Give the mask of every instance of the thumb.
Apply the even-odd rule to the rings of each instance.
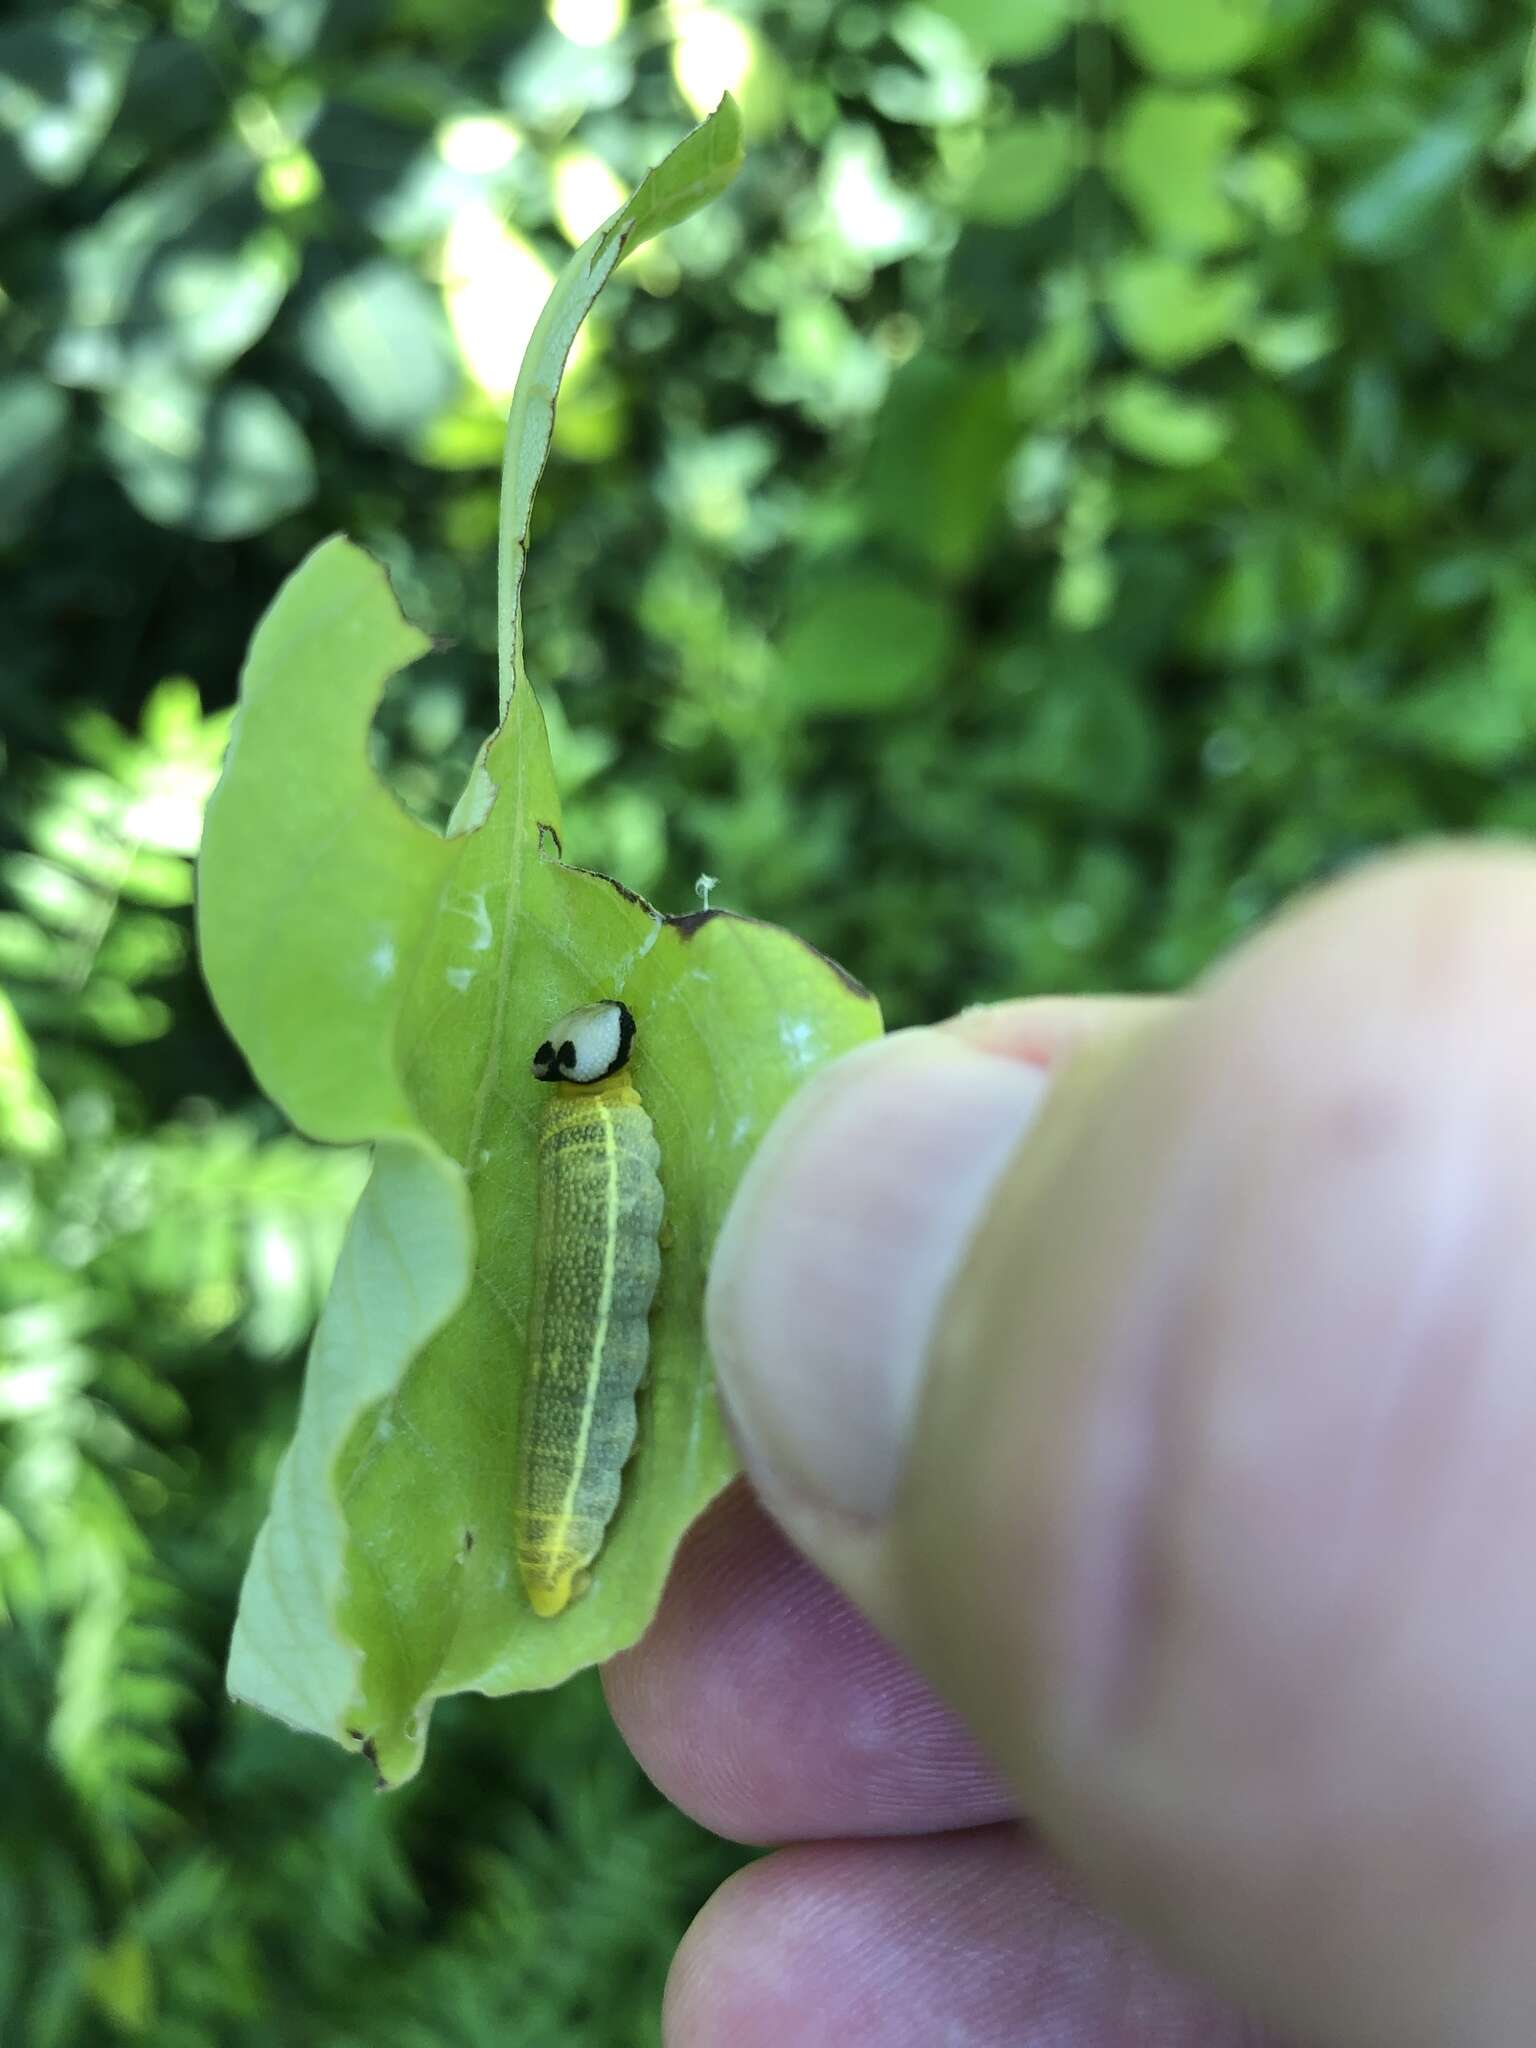
[[[708,1316],[721,1387],[755,1484],[790,1534],[928,1673],[1009,1772],[1030,1815],[1103,1902],[1273,2025],[1322,2043],[1499,2044],[1536,2037],[1536,1628],[1536,1076],[1529,1028],[1536,991],[1536,861],[1515,853],[1439,853],[1383,864],[1312,900],[1249,947],[1189,1004],[1128,1013],[1048,1082],[972,1027],[902,1033],[840,1064],[799,1095],[751,1168],[716,1253]]]

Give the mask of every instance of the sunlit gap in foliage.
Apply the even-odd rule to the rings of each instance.
[[[604,160],[590,149],[573,148],[562,153],[553,166],[553,196],[555,215],[566,238],[574,246],[584,240],[624,202],[628,189]]]
[[[474,115],[454,118],[443,123],[436,134],[437,153],[450,168],[469,176],[489,176],[505,168],[523,146],[523,138],[514,123],[493,115]]]
[[[627,0],[548,0],[547,12],[554,27],[569,41],[581,47],[598,47],[613,40],[625,24],[628,12]]]
[[[668,0],[668,13],[674,33],[672,68],[680,92],[691,109],[701,118],[716,107],[725,93],[736,95],[750,107],[753,80],[760,63],[758,45],[748,25],[721,9],[699,4],[699,0]]]
[[[442,285],[445,306],[464,367],[484,395],[499,407],[509,404],[526,347],[553,284],[553,273],[529,242],[505,224],[489,202],[475,197],[457,211],[443,244]],[[579,361],[582,343],[579,336],[573,357]]]

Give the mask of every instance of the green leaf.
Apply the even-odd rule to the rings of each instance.
[[[1101,407],[1106,431],[1122,448],[1148,462],[1167,467],[1193,467],[1212,460],[1228,442],[1231,427],[1225,414],[1215,405],[1182,395],[1171,387],[1147,378],[1122,378],[1107,388]]]
[[[936,0],[930,9],[956,24],[980,58],[993,63],[1015,63],[1044,56],[1063,41],[1078,15],[1078,0],[1005,0]]]
[[[1497,139],[1497,155],[1504,168],[1515,170],[1523,168],[1536,153],[1536,32],[1527,41],[1523,80],[1523,89],[1518,103]]]
[[[1300,520],[1251,525],[1230,567],[1215,579],[1205,600],[1193,638],[1205,658],[1242,662],[1265,661],[1292,647],[1309,645],[1335,629],[1356,595],[1360,575],[1353,553],[1334,531]]]
[[[1074,123],[1063,113],[1050,111],[1020,121],[987,137],[977,170],[958,204],[963,217],[997,226],[1015,225],[1042,216],[1067,195],[1076,176],[1080,146]]]
[[[48,369],[62,383],[105,390],[153,378],[209,381],[219,376],[267,330],[291,283],[298,260],[289,238],[266,218],[255,197],[253,160],[243,146],[227,142],[131,191],[96,222],[65,240],[60,261],[65,285],[65,313],[49,349]]]
[[[579,327],[621,258],[709,202],[730,184],[742,162],[742,125],[735,102],[727,93],[716,112],[644,178],[628,202],[579,247],[557,281],[528,342],[511,404],[502,477],[503,506],[499,553],[500,667],[501,707],[507,710],[515,674],[521,676],[521,593],[533,499],[553,434],[554,406],[564,367]]]
[[[996,525],[1005,474],[1015,438],[1008,374],[1003,368],[931,354],[919,356],[897,372],[879,416],[860,488],[869,528],[944,576],[963,576],[981,559]]]
[[[299,351],[309,366],[326,384],[360,433],[387,443],[412,440],[446,409],[458,389],[459,373],[441,297],[402,263],[380,255],[330,280],[307,306],[298,328]]]
[[[1002,751],[991,771],[1016,779],[1015,809],[1023,816],[1038,815],[1040,793],[1087,806],[1092,812],[1135,816],[1155,800],[1166,751],[1156,714],[1128,678],[1124,666],[1095,641],[1059,633],[1009,646],[999,654],[988,678],[1000,701],[1007,704],[1013,753]]]
[[[93,2001],[126,2035],[144,2034],[153,2023],[155,2014],[155,1989],[153,1967],[147,1946],[141,1941],[125,1933],[106,1946],[90,1952],[85,1977]]]
[[[308,442],[292,416],[268,390],[252,385],[228,385],[214,392],[176,380],[154,379],[128,385],[116,393],[105,410],[102,439],[105,456],[133,503],[149,520],[211,539],[231,539],[261,531],[308,501],[316,485],[314,465]]]
[[[866,91],[870,103],[885,119],[920,126],[940,128],[974,121],[985,106],[988,82],[967,38],[956,25],[928,7],[904,7],[894,10],[887,29],[892,41],[910,62],[910,66],[879,64],[871,70]]]
[[[1134,57],[1148,70],[1171,79],[1209,78],[1239,70],[1258,53],[1265,39],[1271,0],[1115,0],[1113,16]]]
[[[1140,249],[1128,252],[1111,265],[1106,282],[1106,306],[1126,345],[1145,362],[1163,369],[1179,367],[1223,345],[1245,331],[1255,311],[1258,294],[1254,278],[1246,268],[1232,267],[1215,271],[1198,269],[1177,257]]]
[[[1114,137],[1109,169],[1127,202],[1138,215],[1149,239],[1160,246],[1203,253],[1229,247],[1245,237],[1245,221],[1225,192],[1224,181],[1233,147],[1250,123],[1249,101],[1231,90],[1181,91],[1146,85],[1134,93]]]
[[[716,111],[643,180],[629,200],[585,244],[593,272],[612,254],[614,264],[667,228],[683,221],[725,190],[735,177],[743,161],[742,124],[738,106],[727,92]],[[589,272],[587,304],[591,304],[601,287],[591,285]]]
[[[1352,190],[1339,205],[1336,218],[1340,240],[1355,253],[1382,261],[1399,258],[1422,244],[1434,224],[1441,206],[1454,192],[1476,160],[1486,139],[1485,123],[1466,113],[1429,125]]]
[[[50,1155],[61,1147],[62,1131],[55,1102],[38,1075],[34,1046],[8,996],[0,989],[0,1142],[11,1157],[22,1158]]]
[[[859,714],[882,711],[930,694],[941,684],[957,634],[951,609],[943,600],[888,569],[868,565],[807,584],[792,603],[778,646],[778,678],[787,701],[806,715]]]
[[[67,187],[81,175],[109,130],[120,106],[137,32],[113,22],[97,21],[59,9],[47,10],[60,18],[19,20],[0,31],[0,221],[21,210],[40,189]]]
[[[70,403],[55,386],[40,376],[23,372],[0,381],[0,543],[23,532],[29,514],[49,494],[63,470],[69,449]]]
[[[1472,660],[1456,663],[1409,688],[1390,709],[1391,728],[1435,756],[1479,772],[1507,771],[1529,762],[1536,747],[1536,593],[1517,582],[1500,593],[1487,639]]]
[[[504,721],[482,750],[446,836],[413,821],[373,777],[365,746],[384,683],[427,644],[401,616],[381,568],[345,539],[326,541],[287,582],[253,638],[227,770],[210,806],[199,880],[199,934],[209,987],[265,1090],[314,1138],[374,1144],[375,1163],[315,1336],[299,1420],[247,1578],[230,1663],[231,1690],[298,1726],[368,1749],[390,1783],[418,1768],[432,1700],[449,1693],[545,1687],[633,1642],[653,1613],[677,1541],[733,1470],[700,1333],[706,1261],[736,1181],[769,1120],[811,1070],[880,1028],[872,999],[792,934],[720,911],[667,919],[617,883],[562,863],[558,803],[543,722],[521,662],[520,591],[533,493],[547,453],[562,364],[581,318],[623,251],[725,182],[735,115],[728,109],[695,134],[570,261],[531,340],[511,413],[505,479],[501,614]],[[517,1583],[512,1517],[518,1410],[534,1259],[536,1130],[542,1105],[529,1060],[552,1018],[577,1001],[622,995],[639,1023],[632,1071],[660,1145],[668,1224],[637,1446],[589,1592],[553,1621],[534,1618]]]

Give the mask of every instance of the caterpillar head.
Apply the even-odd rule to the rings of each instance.
[[[538,1081],[597,1084],[623,1068],[628,1061],[635,1033],[635,1021],[629,1009],[619,1001],[606,1001],[577,1007],[554,1022],[532,1058],[532,1073]]]

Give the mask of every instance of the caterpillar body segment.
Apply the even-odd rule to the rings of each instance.
[[[663,1205],[659,1151],[649,1117],[625,1068],[634,1027],[623,1005],[601,1003],[562,1019],[535,1056],[534,1075],[555,1083],[543,1112],[538,1141],[538,1211],[528,1368],[523,1397],[515,1534],[520,1577],[534,1614],[553,1618],[581,1593],[618,1503],[622,1471],[636,1436],[636,1398],[649,1357],[648,1316],[659,1279]]]

